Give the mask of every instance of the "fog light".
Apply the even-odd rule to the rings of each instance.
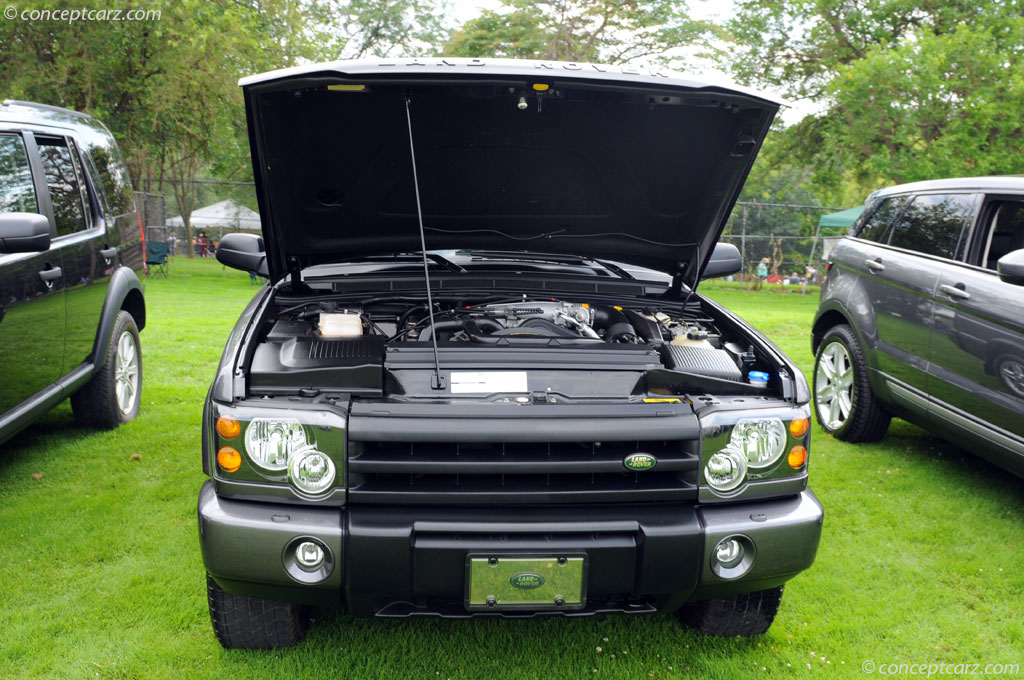
[[[289,466],[289,477],[292,483],[301,491],[314,495],[328,491],[335,479],[336,471],[333,461],[327,456],[313,447],[306,447],[294,453]]]
[[[740,578],[749,572],[754,562],[755,550],[753,542],[746,536],[737,534],[723,538],[715,546],[711,555],[710,566],[713,573],[724,580],[730,580]]]
[[[317,568],[323,564],[325,554],[322,548],[317,543],[310,541],[305,541],[297,546],[296,553],[296,560],[303,568],[312,570]]]
[[[731,447],[727,447],[711,456],[705,468],[705,479],[712,488],[718,491],[729,491],[736,488],[743,482],[747,468],[747,460],[741,452]]]
[[[740,563],[744,556],[744,550],[742,545],[737,538],[727,538],[718,543],[715,549],[715,558],[720,565],[725,568],[730,568],[735,566]]]

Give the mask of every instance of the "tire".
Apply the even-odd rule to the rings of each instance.
[[[823,337],[815,357],[813,389],[816,419],[820,426],[838,439],[852,443],[876,441],[884,437],[892,417],[881,405],[872,391],[868,379],[868,371],[861,346],[851,328],[844,324],[832,327]]]
[[[1024,360],[1019,356],[1012,354],[1002,354],[995,359],[993,363],[995,368],[995,372],[1010,393],[1019,398],[1024,398]]]
[[[697,602],[683,609],[678,615],[682,621],[702,634],[728,637],[761,635],[769,629],[775,618],[781,602],[783,591],[783,585],[776,588]]]
[[[123,310],[118,313],[106,354],[104,364],[98,368],[89,382],[71,396],[71,405],[76,422],[82,426],[104,429],[112,429],[135,418],[140,406],[142,379],[142,355],[138,329],[132,316]]]
[[[308,626],[308,609],[299,605],[230,594],[219,587],[207,573],[207,591],[210,615],[215,637],[225,649],[271,649],[292,646],[302,638]]]

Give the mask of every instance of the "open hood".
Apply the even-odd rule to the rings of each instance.
[[[740,88],[692,81],[668,72],[572,63],[447,58],[430,60],[360,60],[298,67],[243,79],[257,191],[270,273],[275,281],[296,268],[366,256],[421,250],[410,143],[410,120],[427,248],[566,253],[639,265],[677,275],[694,285],[723,227],[780,103],[770,97]]]

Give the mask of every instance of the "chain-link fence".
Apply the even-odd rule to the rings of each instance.
[[[743,271],[736,277],[742,281],[763,281],[771,283],[818,283],[823,266],[833,245],[846,230],[833,228],[819,228],[818,223],[822,215],[839,210],[831,207],[776,203],[738,202],[733,210],[722,237],[723,241],[734,244],[740,251],[744,264]]]
[[[723,241],[732,243],[740,249],[744,264],[743,271],[735,277],[742,281],[786,282],[800,278],[802,283],[817,283],[831,248],[846,229],[818,228],[821,215],[839,210],[829,207],[780,203],[737,202],[722,237]],[[210,254],[225,232],[260,230],[254,186],[251,182],[232,182],[213,180],[144,180],[141,185],[149,188],[164,189],[166,193],[136,192],[136,202],[142,212],[148,240],[170,242],[172,253],[184,254],[188,246],[184,222],[176,205],[180,197],[191,203],[191,233],[195,254]],[[189,191],[181,191],[181,185],[188,185]]]

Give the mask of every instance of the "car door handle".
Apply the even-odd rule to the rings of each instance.
[[[38,272],[41,279],[46,285],[47,289],[52,289],[54,283],[62,274],[62,269],[59,267],[53,267]]]
[[[111,260],[117,255],[117,250],[116,246],[111,248],[106,248],[99,250],[99,253],[107,262],[109,264]]]
[[[964,289],[963,284],[951,285],[944,284],[940,286],[940,291],[950,297],[965,300],[970,299],[970,294]]]
[[[866,260],[865,263],[868,268],[875,272],[879,272],[884,271],[885,267],[880,260]]]

